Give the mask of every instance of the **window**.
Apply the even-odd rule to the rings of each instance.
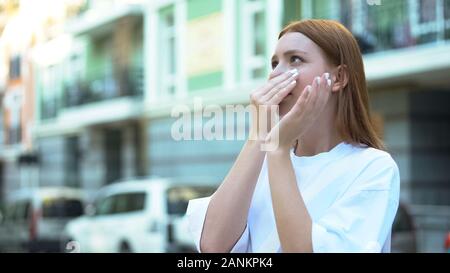
[[[113,213],[114,200],[114,196],[110,196],[103,199],[100,199],[98,202],[96,211],[96,215],[108,215]]]
[[[25,221],[29,218],[31,210],[31,203],[28,201],[19,201],[11,204],[7,206],[5,210],[4,221],[12,222],[13,221]]]
[[[16,56],[10,59],[9,74],[10,79],[15,79],[20,78],[21,74],[21,60],[20,56]]]
[[[116,196],[115,199],[115,204],[114,213],[127,213],[140,211],[144,209],[145,205],[145,193],[127,193],[125,194],[121,194]]]
[[[114,54],[114,39],[112,33],[108,32],[101,36],[95,37],[92,40],[94,47],[93,57],[98,58],[93,64],[93,66],[89,67],[90,80],[89,91],[90,93],[88,102],[95,102],[114,98],[120,95],[118,83],[114,74],[114,68],[117,64],[115,58],[118,58]]]
[[[419,23],[422,23],[431,22],[436,20],[436,0],[419,0]]]
[[[450,38],[450,0],[409,0],[409,8],[412,31],[415,37],[419,37],[419,42],[423,43],[442,40]]]
[[[99,204],[97,208],[97,215],[103,215],[118,214],[134,212],[142,211],[145,207],[146,195],[144,192],[134,192],[130,193],[118,194],[110,196],[104,199],[100,200]]]
[[[7,143],[11,145],[16,144],[20,142],[22,138],[22,125],[21,121],[22,117],[23,102],[23,98],[22,89],[15,89],[5,94],[3,101],[3,105],[6,111],[5,112],[9,114],[7,117],[9,122],[6,128],[6,133]]]
[[[190,186],[179,186],[168,189],[167,194],[167,201],[168,213],[171,215],[182,215],[186,213],[187,208],[189,200],[209,196],[213,194],[216,188],[212,186],[198,186],[194,187]]]
[[[83,214],[83,204],[80,200],[76,199],[62,198],[48,198],[43,200],[42,211],[42,216],[45,218],[72,218],[80,216]]]
[[[67,154],[66,152],[67,157],[65,163],[66,185],[72,187],[80,187],[80,167],[81,155],[79,146],[79,137],[77,136],[66,137],[66,146]]]
[[[444,0],[444,16],[445,20],[449,20],[450,18],[450,0]],[[447,24],[448,26],[448,23]]]
[[[123,157],[122,158],[123,135],[123,131],[119,128],[108,128],[104,130],[104,150],[106,173],[106,178],[105,184],[111,183],[121,178],[122,176],[122,163]]]
[[[83,102],[82,98],[84,89],[83,91],[81,87],[82,70],[81,72],[82,66],[81,58],[80,54],[72,54],[69,59],[66,66],[67,80],[66,85],[64,91],[64,106],[69,107],[78,105]]]
[[[17,209],[17,205],[15,204],[10,204],[8,205],[7,205],[5,210],[4,221],[6,222],[10,222],[15,220],[15,214]]]
[[[176,45],[175,22],[174,6],[172,5],[167,7],[160,10],[159,22],[160,28],[160,41],[159,45],[160,57],[159,64],[161,69],[159,70],[160,76],[160,83],[161,97],[169,98],[175,95],[176,89],[176,75],[177,71],[176,66],[177,54]]]
[[[242,58],[244,67],[243,76],[244,80],[247,80],[261,78],[266,76],[267,69],[266,64],[266,32],[267,28],[266,21],[267,23],[264,2],[260,0],[245,0],[243,7],[243,26],[244,30],[242,31],[243,51],[243,58]]]
[[[59,86],[58,85],[59,78],[58,77],[58,68],[55,64],[42,69],[42,77],[41,90],[42,94],[41,99],[42,99],[41,104],[41,119],[47,119],[56,117],[58,109],[58,101],[57,97],[58,91]]]

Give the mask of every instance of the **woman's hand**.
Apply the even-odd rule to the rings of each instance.
[[[289,150],[297,139],[303,135],[316,120],[324,109],[330,97],[332,84],[329,73],[325,73],[320,77],[316,77],[311,85],[308,85],[304,90],[292,108],[270,132],[265,141],[267,145],[277,145],[277,149],[280,149],[284,151],[289,151]]]
[[[252,109],[251,113],[252,119],[249,138],[252,140],[264,141],[271,129],[273,113],[272,110],[278,110],[274,106],[278,106],[281,101],[292,91],[296,83],[295,78],[299,75],[296,69],[292,69],[271,79],[264,85],[255,91],[251,93],[250,97]]]

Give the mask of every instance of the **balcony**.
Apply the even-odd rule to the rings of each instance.
[[[70,33],[77,35],[101,33],[105,31],[112,31],[115,22],[124,17],[142,17],[144,11],[143,10],[142,4],[121,4],[107,3],[103,6],[93,7],[86,7],[80,15],[70,20],[66,26],[66,30]]]
[[[70,108],[82,105],[100,102],[122,97],[129,97],[142,96],[144,87],[143,78],[143,70],[142,66],[137,68],[133,68],[123,69],[116,73],[106,73],[102,72],[93,74],[98,76],[93,77],[90,81],[80,80],[75,81],[71,84],[67,84],[64,89],[63,108]]]
[[[363,1],[343,0],[337,18],[350,29],[357,39],[363,52],[367,78],[370,86],[377,87],[398,86],[402,84],[421,86],[445,86],[450,84],[450,80],[447,76],[450,70],[450,0],[401,0],[383,1],[381,5],[368,5]]]
[[[312,17],[317,18],[335,19],[347,26],[358,39],[360,43],[363,53],[371,53],[416,46],[433,43],[441,43],[450,39],[450,1],[446,0],[400,0],[380,1],[381,5],[370,5],[365,1],[343,0],[322,1],[302,0],[302,16],[306,18]]]
[[[363,3],[358,3],[364,1],[355,1],[346,8],[341,7],[342,11],[340,15],[341,21],[348,27],[349,27],[358,39],[362,48],[363,53],[372,53],[404,48],[413,47],[429,44],[440,44],[444,43],[450,39],[450,1],[446,0],[396,0],[392,1],[383,1],[382,5],[375,5],[371,6]]]

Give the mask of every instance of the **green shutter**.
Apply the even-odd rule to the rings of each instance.
[[[207,5],[205,0],[189,0],[187,7],[187,17],[188,21],[196,19],[215,13],[222,11],[222,0],[207,0]],[[188,92],[205,89],[219,87],[223,84],[223,70],[219,71],[211,71],[203,74],[191,76],[188,79]]]
[[[207,15],[212,14],[210,13],[218,12],[222,10],[222,0],[189,0],[188,2],[187,13],[187,19],[190,20]]]

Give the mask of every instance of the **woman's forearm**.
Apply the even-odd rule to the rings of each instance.
[[[247,223],[247,219],[252,197],[263,162],[265,153],[261,151],[260,142],[250,140],[246,142],[237,159],[222,183],[212,197],[207,210],[205,221],[200,243],[201,252],[229,252],[235,244],[242,234]]]
[[[302,197],[298,188],[295,173],[290,159],[289,150],[276,150],[267,154],[268,163],[269,181],[274,212],[278,234],[283,252],[313,252],[311,239],[312,221]]]

